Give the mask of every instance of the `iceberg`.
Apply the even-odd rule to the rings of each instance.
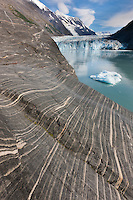
[[[113,72],[107,71],[106,70],[101,72],[100,73],[95,75],[91,75],[90,78],[95,80],[98,81],[108,84],[114,85],[121,81],[122,77],[121,75],[116,72]]]

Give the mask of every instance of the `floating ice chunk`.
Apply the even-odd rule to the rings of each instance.
[[[116,72],[111,72],[104,70],[106,71],[102,71],[100,74],[92,75],[89,77],[97,81],[99,81],[105,83],[114,85],[115,84],[121,81],[122,77],[121,75]]]

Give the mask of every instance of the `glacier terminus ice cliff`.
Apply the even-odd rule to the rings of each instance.
[[[78,37],[66,36],[61,37],[53,37],[62,53],[68,61],[73,67],[80,81],[84,83],[108,97],[113,100],[119,104],[132,111],[133,111],[132,101],[133,97],[133,78],[131,74],[133,74],[132,61],[133,54],[131,50],[125,50],[125,45],[116,40],[108,39],[107,40],[107,36],[82,36]],[[95,82],[89,79],[90,77],[96,80]],[[100,82],[105,83],[109,84],[101,84]],[[109,87],[109,85],[114,87]]]
[[[62,24],[62,33],[48,20],[52,15],[45,6],[41,9],[29,0],[0,0],[0,107],[0,200],[90,200],[133,200],[133,194],[132,186],[133,184],[132,172],[133,162],[132,158],[133,126],[133,112],[130,111],[81,81],[77,74],[80,67],[81,62],[79,61],[73,66],[78,68],[73,68],[64,57],[52,37],[68,32]],[[93,54],[89,59],[95,71],[95,60],[104,58],[105,54],[100,56],[93,51],[95,45],[91,42]],[[106,63],[114,69],[106,71],[116,71],[115,65],[111,64],[111,59],[114,58],[113,63],[122,63],[117,61],[120,57],[113,57],[112,53]],[[76,52],[68,50],[66,54],[76,55],[80,57],[78,50]],[[121,82],[110,88],[115,88],[124,81],[124,70],[121,72],[122,78]],[[103,62],[99,61],[100,73],[102,70]],[[44,9],[51,15],[48,18],[44,13]],[[132,81],[130,72],[127,76],[129,82]],[[91,80],[88,75],[88,79],[92,82],[101,85],[97,81]],[[88,58],[87,50],[82,56]],[[86,65],[81,72],[86,73]],[[75,45],[72,41],[71,48]],[[73,65],[75,60],[71,60]]]

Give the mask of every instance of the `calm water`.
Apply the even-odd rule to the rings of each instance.
[[[62,46],[60,42],[59,47],[62,53],[73,67],[74,68],[79,79],[82,82],[103,94],[124,107],[133,112],[133,51],[126,51],[104,50],[92,49],[94,50],[83,48],[78,48],[74,47],[68,43],[62,49]],[[114,71],[118,73],[122,76],[122,81],[117,84],[113,86],[95,81],[89,78],[90,75],[94,74],[99,73],[104,70],[113,71]]]

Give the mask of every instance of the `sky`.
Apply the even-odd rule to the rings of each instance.
[[[133,0],[41,0],[39,1],[45,4],[48,8],[54,12],[58,10],[67,15],[80,18],[84,23],[88,27],[96,32],[109,32],[113,33],[120,29],[124,26],[128,24],[132,19],[133,21]]]

